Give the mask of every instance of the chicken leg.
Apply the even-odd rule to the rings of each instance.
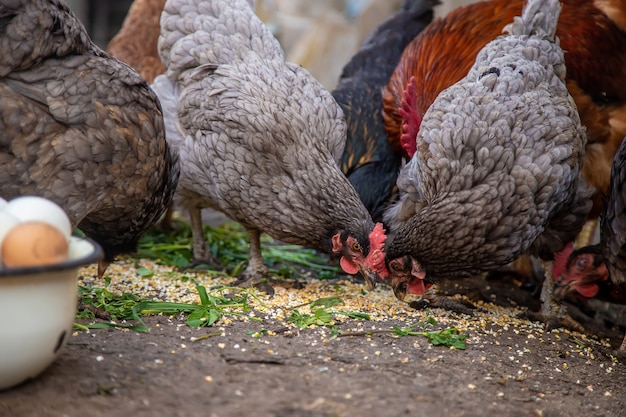
[[[268,269],[263,260],[260,241],[261,232],[257,229],[247,228],[247,232],[249,237],[249,255],[248,266],[241,275],[239,286],[253,286],[263,282],[263,280],[267,278],[268,274]]]
[[[201,215],[201,209],[195,206],[193,207],[187,207],[190,218],[190,222],[192,231],[193,245],[193,262],[185,267],[185,269],[192,269],[197,266],[202,265],[208,265],[216,268],[221,269],[221,264],[213,255],[209,249],[206,242],[206,238],[203,231],[203,227]]]
[[[544,271],[544,280],[540,296],[541,303],[542,303],[540,312],[546,320],[557,315],[557,308],[554,301],[554,294],[553,261],[543,261],[542,263]]]
[[[288,281],[276,279],[271,279],[268,267],[265,265],[261,249],[260,237],[262,232],[257,229],[251,228],[247,228],[247,232],[249,237],[249,246],[250,244],[248,265],[234,285],[246,288],[254,287],[259,289],[269,295],[273,295],[274,291],[273,286],[281,286],[287,288],[302,288],[302,285],[296,281]]]
[[[545,276],[540,296],[541,303],[540,318],[546,325],[548,330],[561,326],[587,335],[587,333],[584,327],[570,316],[566,311],[563,305],[558,305],[555,300],[554,293],[553,261],[542,261]]]

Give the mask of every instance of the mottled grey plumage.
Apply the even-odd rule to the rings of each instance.
[[[366,255],[369,248],[368,235],[375,225],[353,188],[337,166],[345,143],[346,127],[341,110],[330,94],[305,70],[297,65],[285,62],[280,45],[255,14],[247,0],[168,0],[161,19],[162,32],[159,42],[160,55],[167,69],[167,73],[156,78],[153,85],[164,107],[168,141],[179,150],[181,157],[181,177],[178,191],[182,205],[189,210],[194,234],[194,256],[196,262],[211,258],[202,233],[199,212],[202,207],[214,207],[245,226],[249,233],[251,243],[250,264],[246,274],[256,278],[265,271],[258,242],[259,233],[265,232],[280,240],[329,252],[333,249],[331,239],[338,232],[356,237]]]
[[[42,196],[58,203],[67,213],[72,223],[103,246],[108,262],[117,254],[135,250],[140,235],[157,220],[171,201],[178,177],[177,155],[171,153],[164,137],[164,126],[159,102],[145,81],[131,68],[106,54],[91,42],[84,27],[62,0],[1,0],[0,5],[0,167],[0,196],[7,198],[29,194]]]
[[[576,236],[583,224],[591,205],[590,194],[579,174],[586,138],[575,105],[564,84],[565,68],[563,53],[554,37],[560,9],[559,0],[530,0],[519,17],[504,29],[505,34],[492,41],[481,51],[467,76],[441,93],[426,113],[417,137],[417,153],[401,172],[398,181],[401,200],[385,214],[392,234],[385,249],[390,260],[409,255],[420,264],[427,277],[461,276],[493,269],[508,263],[527,251],[548,259]]]

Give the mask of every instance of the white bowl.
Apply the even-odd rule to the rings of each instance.
[[[76,313],[77,301],[77,276],[79,267],[100,260],[104,254],[99,245],[90,239],[71,237],[69,247],[69,258],[66,262],[40,267],[12,268],[0,269],[0,390],[8,388],[35,377],[49,366],[56,358],[71,332]]]

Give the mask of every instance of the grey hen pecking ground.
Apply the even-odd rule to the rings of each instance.
[[[468,75],[440,94],[425,115],[417,136],[417,153],[401,172],[398,181],[401,196],[399,202],[385,213],[391,232],[386,248],[390,282],[401,299],[408,292],[422,294],[431,281],[442,278],[475,274],[505,265],[527,251],[548,260],[576,237],[591,206],[590,193],[579,173],[586,139],[576,107],[564,84],[566,70],[561,49],[554,37],[560,8],[558,0],[529,0],[520,16],[504,29],[505,33],[482,49]],[[555,316],[552,301],[552,278],[548,267],[544,284],[542,313],[546,319]],[[414,92],[409,87],[405,99],[405,106],[414,105]]]
[[[359,197],[337,165],[345,143],[346,127],[342,111],[328,91],[300,66],[285,62],[279,43],[253,12],[251,0],[168,0],[161,19],[160,55],[167,69],[166,73],[156,78],[153,85],[164,107],[168,142],[178,149],[181,157],[181,177],[178,190],[181,205],[189,211],[193,235],[193,254],[196,263],[215,263],[202,231],[200,208],[213,207],[245,226],[250,239],[249,265],[243,273],[241,285],[259,285],[267,279],[267,270],[262,257],[259,238],[262,231],[279,240],[324,251],[341,257],[341,265],[348,274],[360,272],[372,283],[378,273],[385,273],[383,246],[385,235],[381,225],[375,225]]]
[[[108,55],[92,43],[84,27],[62,0],[32,0],[10,1],[2,0],[0,4],[0,169],[0,196],[10,198],[20,195],[38,195],[54,201],[66,211],[72,223],[103,247],[106,256],[99,268],[100,275],[116,255],[134,251],[141,235],[158,220],[172,199],[178,178],[178,160],[165,141],[162,113],[158,100],[145,81],[131,68]]]

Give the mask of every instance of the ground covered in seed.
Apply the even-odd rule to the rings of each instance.
[[[149,334],[118,328],[76,330],[53,365],[38,378],[0,394],[0,416],[91,416],[173,417],[178,416],[402,416],[626,416],[626,366],[611,353],[623,330],[615,327],[617,309],[607,309],[592,316],[606,337],[594,337],[562,329],[546,331],[544,325],[521,318],[528,307],[535,310],[538,301],[509,277],[490,282],[482,278],[448,283],[442,288],[446,293],[464,292],[478,307],[471,316],[434,309],[417,311],[395,299],[391,291],[381,286],[372,292],[360,283],[343,278],[328,280],[306,279],[304,289],[277,289],[272,297],[251,291],[249,311],[228,310],[212,327],[190,328],[186,323],[187,314],[146,316]],[[142,260],[126,260],[111,266],[109,288],[113,291],[141,292],[155,299],[183,302],[198,302],[196,285],[205,286],[210,292],[214,285],[233,281],[200,273],[186,274],[183,280],[173,269]],[[294,313],[315,314],[309,303],[324,297],[339,297],[343,303],[325,310],[364,313],[359,315],[337,314],[332,321],[300,327],[289,319]],[[419,333],[454,328],[467,336],[465,349],[437,346]],[[93,266],[81,270],[80,285],[106,285],[96,279]],[[128,278],[128,271],[140,271],[153,270],[154,275]],[[417,333],[393,333],[393,329],[411,329]],[[100,319],[80,320],[82,324],[105,322]]]

